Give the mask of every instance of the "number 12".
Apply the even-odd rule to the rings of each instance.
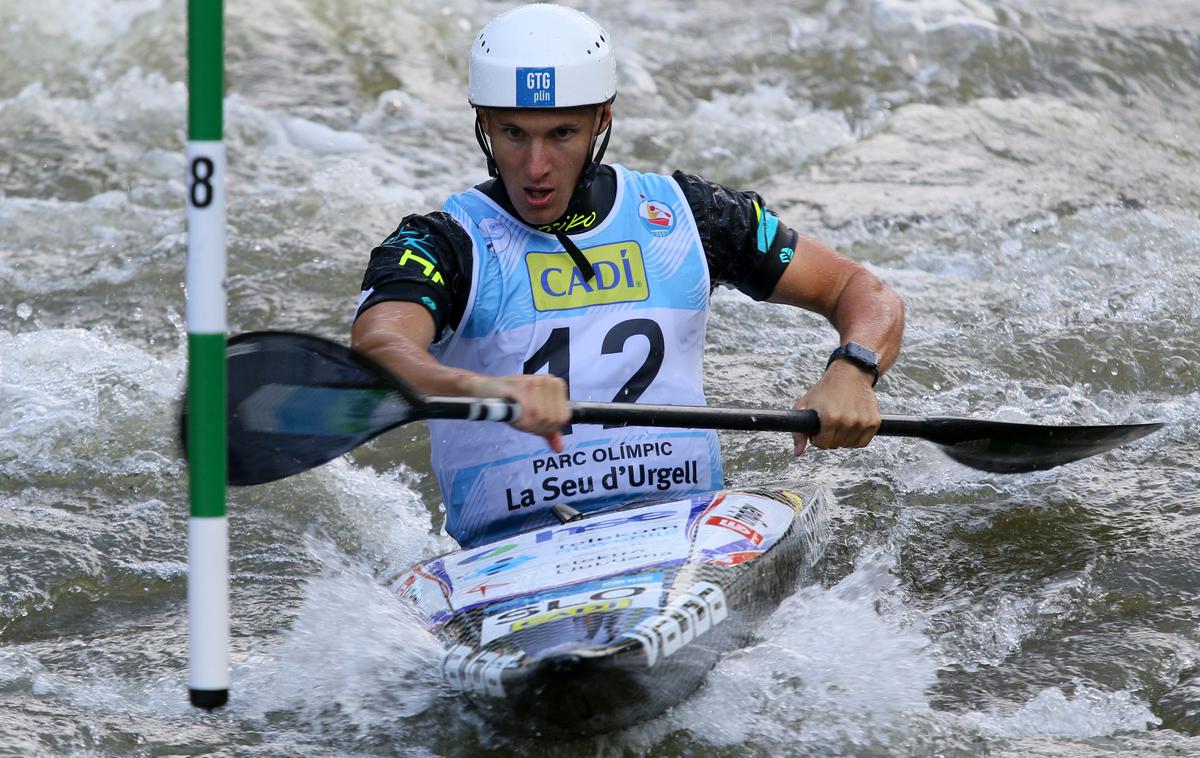
[[[657,376],[664,359],[665,341],[661,327],[654,320],[639,318],[620,322],[613,326],[602,340],[601,353],[605,355],[623,352],[628,339],[638,334],[647,338],[650,348],[644,362],[625,383],[612,399],[613,402],[636,402]],[[552,330],[545,343],[526,360],[523,366],[523,374],[537,373],[542,367],[547,367],[549,373],[563,379],[567,383],[569,394],[571,368],[569,342],[569,327],[559,327]],[[569,426],[563,429],[563,434],[571,434]]]

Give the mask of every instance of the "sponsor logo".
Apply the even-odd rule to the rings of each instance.
[[[639,524],[644,522],[670,518],[676,515],[673,511],[652,511],[611,519],[586,519],[573,526],[566,526],[538,532],[535,538],[537,543],[549,542],[560,536],[575,536],[626,524]]]
[[[602,548],[612,548],[616,546],[647,540],[667,540],[675,537],[680,531],[680,524],[664,524],[640,529],[630,532],[605,534],[589,536],[586,541],[568,542],[557,545],[555,551],[555,555],[577,554]]]
[[[469,565],[478,561],[482,563],[477,568],[461,577],[461,581],[468,581],[479,578],[489,578],[522,565],[533,559],[533,555],[525,554],[514,555],[510,553],[517,548],[517,543],[510,543],[492,549],[473,554],[456,564],[460,567]]]
[[[722,516],[712,516],[705,523],[709,525],[715,525],[735,532],[741,535],[755,545],[761,545],[763,541],[763,535],[741,522],[734,519]]]
[[[774,243],[779,223],[778,217],[771,211],[760,206],[757,201],[753,201],[753,206],[755,210],[757,223],[757,252],[766,254]]]
[[[433,261],[424,256],[428,255],[414,252],[411,248],[406,248],[399,261],[399,266],[404,267],[411,262],[416,264],[422,271],[423,275],[434,284],[444,284],[444,279]]]
[[[594,279],[586,282],[566,252],[531,252],[526,254],[526,261],[535,308],[542,312],[563,310],[605,304],[642,301],[650,297],[641,247],[633,242],[626,242],[582,249],[595,271]]]
[[[492,549],[472,554],[455,565],[462,566],[467,565],[478,561],[500,556],[505,554],[517,548],[517,543],[509,543]]]
[[[705,557],[704,562],[710,564],[731,567],[752,561],[763,553],[756,550],[746,551],[726,552],[711,550],[706,550],[702,552]]]
[[[785,247],[779,251],[779,258],[782,263],[787,264],[792,261],[794,254],[793,248]]]
[[[593,210],[589,214],[573,213],[564,216],[554,223],[542,225],[537,227],[539,231],[552,234],[558,232],[569,233],[573,231],[581,231],[589,229],[594,225],[598,217],[597,211]]]
[[[626,597],[614,600],[601,600],[557,609],[512,623],[511,630],[514,632],[551,622],[573,617],[618,610],[632,606],[632,600]]]
[[[410,592],[417,578],[415,574],[409,574],[407,578],[397,587],[393,590],[402,598],[407,598],[415,593]]]
[[[642,621],[628,636],[642,642],[646,655],[647,667],[653,667],[660,656],[666,658],[705,633],[728,616],[728,610],[724,594],[719,586],[709,582],[699,582],[685,593],[676,597],[656,615]]]
[[[471,691],[496,697],[505,696],[502,673],[505,669],[518,666],[525,653],[516,653],[505,655],[492,651],[477,651],[468,646],[459,644],[450,649],[443,660],[442,667],[443,676],[448,684],[455,689],[462,691]]]
[[[668,205],[659,201],[644,198],[638,209],[640,219],[644,227],[654,236],[664,237],[671,233],[674,227],[674,212]]]
[[[555,107],[555,71],[554,67],[540,68],[517,67],[516,72],[516,104],[517,108],[528,107]]]
[[[429,235],[406,228],[402,226],[384,241],[382,245],[402,248],[411,247],[432,258],[432,247]]]
[[[483,233],[485,244],[489,251],[496,254],[501,254],[507,251],[511,243],[511,230],[506,223],[495,217],[491,217],[480,220],[479,227]]]
[[[485,581],[466,591],[467,594],[479,593],[480,597],[485,597],[489,589],[510,585],[506,582],[489,582]]]
[[[491,610],[497,610],[484,618],[481,627],[480,644],[523,630],[566,619],[633,608],[657,609],[662,593],[661,574],[655,573],[616,578],[580,591],[528,599],[520,603],[502,603]]]
[[[521,555],[507,556],[493,563],[482,565],[478,568],[462,577],[463,581],[467,581],[483,577],[492,577],[504,572],[518,567],[533,559],[533,556],[526,554]]]

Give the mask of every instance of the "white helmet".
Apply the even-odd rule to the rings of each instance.
[[[580,11],[551,4],[539,3],[520,7],[499,15],[486,25],[472,46],[469,68],[468,100],[475,107],[519,108],[562,108],[600,104],[610,101],[616,93],[616,62],[609,35],[598,23]]]

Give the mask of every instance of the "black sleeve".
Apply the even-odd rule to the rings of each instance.
[[[435,322],[435,341],[440,339],[446,326],[457,329],[464,311],[470,288],[472,259],[472,243],[465,230],[449,215],[440,211],[424,215],[411,215],[405,218],[397,229],[379,246],[373,249],[363,281],[359,304],[355,318],[377,303],[388,301],[402,301],[420,303],[427,308]]]
[[[680,186],[695,218],[713,283],[733,286],[756,300],[764,300],[771,294],[783,272],[792,259],[798,235],[780,221],[756,192],[740,192],[676,170],[672,177]]]

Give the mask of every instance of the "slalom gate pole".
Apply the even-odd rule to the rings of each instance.
[[[195,706],[210,710],[223,706],[229,698],[229,627],[228,536],[226,514],[227,445],[226,432],[226,303],[225,152],[223,142],[223,0],[189,0],[187,5],[188,71],[188,138],[186,150],[187,221],[186,314],[188,335],[187,428],[190,515],[188,527],[189,701]]]

